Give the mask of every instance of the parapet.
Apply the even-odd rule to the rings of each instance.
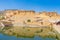
[[[35,11],[31,10],[5,10],[5,15],[11,17],[9,16],[20,15],[22,16],[27,15],[31,15],[35,14]]]

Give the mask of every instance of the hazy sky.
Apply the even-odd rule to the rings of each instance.
[[[43,11],[55,11],[59,13],[60,13],[60,1],[58,0],[0,0],[0,10],[10,9],[14,9],[27,10],[33,10],[38,12]]]

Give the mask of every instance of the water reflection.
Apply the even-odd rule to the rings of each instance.
[[[33,38],[26,38],[18,37],[18,38],[14,36],[3,35],[1,32],[0,36],[0,40],[57,40],[53,38],[44,38],[36,36]]]

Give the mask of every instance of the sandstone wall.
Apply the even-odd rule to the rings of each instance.
[[[58,17],[56,12],[45,12],[37,13],[34,11],[21,10],[9,10],[5,12],[7,13],[6,14],[5,17],[6,15],[6,20],[9,19],[9,20],[13,20],[12,23],[16,26],[20,25],[19,26],[27,24],[25,25],[35,25],[44,26],[49,25],[53,22],[52,21],[59,21],[60,20],[60,16],[59,15]],[[30,20],[30,22],[27,21]],[[52,19],[53,20],[51,20],[51,19]]]

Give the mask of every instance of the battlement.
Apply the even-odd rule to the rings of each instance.
[[[35,11],[31,10],[5,10],[5,15],[6,17],[10,17],[16,15],[24,16],[25,15],[34,15],[35,13]]]
[[[34,12],[36,11],[30,10],[22,10],[12,9],[14,10],[9,9],[7,10],[3,10],[6,12],[16,12],[14,11],[23,12]]]

